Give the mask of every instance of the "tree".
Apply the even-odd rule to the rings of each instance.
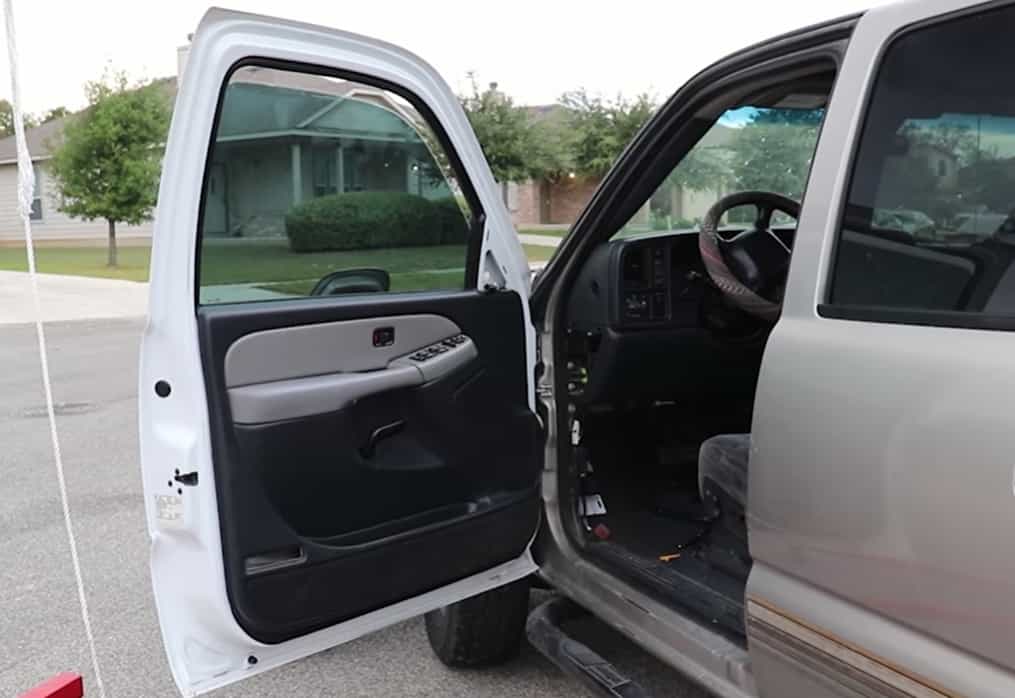
[[[0,99],[0,138],[10,136],[14,134],[14,126],[13,107],[10,102],[4,99]],[[23,116],[25,129],[38,125],[37,119],[30,114],[24,112]]]
[[[459,98],[495,177],[500,182],[527,180],[533,173],[532,157],[535,138],[526,110],[515,105],[509,97],[497,89],[497,83],[490,83],[486,90],[480,91],[474,75],[470,73],[471,93]]]
[[[569,174],[575,170],[573,153],[569,147],[570,135],[567,112],[555,105],[544,112],[530,115],[530,136],[528,168],[533,179],[556,180]]]
[[[668,181],[684,190],[699,191],[717,191],[723,188],[730,178],[729,167],[716,147],[700,147],[696,146],[690,150],[668,176]]]
[[[596,177],[604,175],[636,133],[657,108],[654,101],[649,95],[641,94],[632,101],[619,96],[612,100],[606,100],[599,96],[590,95],[585,89],[578,89],[564,94],[559,101],[567,111],[567,147],[571,154],[575,170],[584,175]]]
[[[69,120],[64,129],[62,143],[54,150],[51,171],[58,188],[61,211],[87,220],[106,219],[108,226],[108,266],[117,265],[116,223],[137,224],[150,218],[156,199],[163,147],[169,124],[169,108],[163,92],[150,85],[130,85],[125,73],[107,73],[101,79],[86,85],[86,95],[90,106],[81,114]]]
[[[64,106],[57,106],[59,107],[52,108],[47,111],[42,118],[40,123],[45,123],[68,116],[72,112]]]
[[[798,200],[802,197],[815,147],[821,114],[799,110],[761,110],[747,123],[737,130],[730,144],[730,186],[737,190],[761,190],[779,193]]]

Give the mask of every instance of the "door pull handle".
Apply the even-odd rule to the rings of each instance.
[[[382,440],[390,437],[402,431],[406,424],[405,420],[398,420],[377,428],[372,431],[366,443],[360,449],[360,453],[363,458],[368,459],[372,458],[375,453],[377,444]]]

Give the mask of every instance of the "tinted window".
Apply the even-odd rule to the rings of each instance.
[[[799,201],[803,195],[824,112],[823,108],[781,108],[742,106],[726,111],[681,160],[647,201],[619,232],[619,237],[651,230],[697,230],[706,212],[722,197],[735,192],[755,190],[777,193]],[[753,206],[741,206],[728,211],[722,223],[736,227],[756,219]],[[777,211],[773,220],[776,225],[794,224],[795,220]],[[823,95],[796,96],[796,101],[824,102]]]
[[[1008,46],[1015,27],[1015,9],[1004,9],[958,19],[908,33],[890,45],[877,77],[856,158],[838,242],[829,299],[833,304],[929,311],[952,311],[1006,316],[1015,312],[1015,140],[1015,85],[1010,78],[1014,60]]]
[[[449,166],[447,155],[422,116],[409,102],[390,91],[339,78],[251,66],[235,70],[225,89],[204,186],[201,226],[200,301],[206,303],[282,299],[297,296],[464,288],[467,239],[474,217]]]

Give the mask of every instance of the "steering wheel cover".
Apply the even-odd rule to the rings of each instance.
[[[795,218],[799,216],[800,206],[796,201],[775,193],[759,191],[748,191],[732,194],[722,198],[711,207],[703,218],[698,238],[701,257],[707,272],[719,290],[735,305],[750,314],[774,323],[781,313],[781,304],[766,299],[743,284],[730,269],[724,260],[720,247],[723,242],[718,234],[719,222],[726,211],[742,205],[753,204],[772,210],[779,210],[787,213]]]

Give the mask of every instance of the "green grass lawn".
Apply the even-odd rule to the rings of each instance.
[[[372,267],[385,269],[392,275],[392,290],[445,288],[457,285],[454,275],[464,275],[465,247],[461,245],[293,254],[284,240],[246,241],[225,240],[206,243],[202,261],[202,285],[253,283],[290,293],[305,293],[322,276],[337,269]],[[106,248],[101,246],[61,247],[44,246],[35,248],[39,272],[144,281],[148,278],[150,251],[149,246],[123,246],[118,250],[120,266],[113,268],[106,267]],[[24,247],[0,247],[0,270],[27,271],[27,264]],[[531,261],[545,261],[554,252],[554,248],[525,245],[525,251]]]
[[[105,246],[69,247],[36,246],[37,267],[39,272],[143,281],[147,281],[149,269],[150,246],[143,246],[123,246],[118,249],[119,266],[115,268],[106,267],[107,252]],[[0,247],[0,270],[27,271],[27,261],[24,247]]]
[[[519,228],[517,232],[520,234],[536,235],[562,238],[568,231],[567,228],[556,229],[536,228]]]
[[[557,248],[540,245],[523,245],[523,248],[529,261],[532,262],[540,262],[548,260],[556,250]]]

